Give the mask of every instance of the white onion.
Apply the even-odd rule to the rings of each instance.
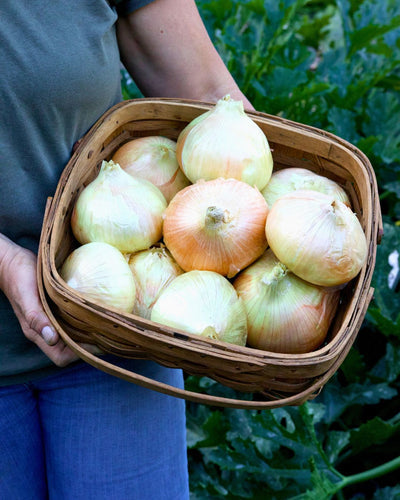
[[[69,286],[93,302],[125,312],[132,312],[136,294],[134,278],[125,258],[119,250],[109,244],[101,242],[91,242],[83,245],[74,250],[65,260],[60,270],[60,275]]]
[[[114,154],[112,160],[119,164],[124,171],[135,177],[143,178],[151,182],[160,189],[168,203],[177,192],[191,183],[186,177],[180,168],[176,156],[176,142],[168,138],[156,135],[158,136],[149,136],[133,139],[122,145]]]
[[[327,334],[339,300],[339,291],[330,287],[322,287],[308,283],[295,275],[275,257],[270,248],[257,261],[243,271],[235,278],[233,285],[245,304],[248,321],[248,333],[247,342],[249,346],[274,352],[287,353],[303,353],[310,352],[321,345]]]
[[[247,332],[247,322],[245,309],[242,301],[229,281],[218,273],[207,271],[190,271],[179,276],[162,292],[153,307],[151,315],[152,321],[192,334],[239,345],[245,345]]]
[[[366,238],[360,223],[356,216],[351,209],[331,195],[327,195],[316,191],[298,190],[280,197],[273,205],[268,216],[266,227],[266,234],[268,242],[276,257],[294,273],[308,282],[324,286],[333,286],[347,283],[359,273],[366,260],[367,254],[367,247]]]
[[[273,172],[271,178],[266,186],[261,192],[267,202],[270,208],[276,200],[283,195],[296,190],[315,190],[332,196],[341,201],[350,207],[351,205],[349,198],[345,190],[339,184],[325,176],[319,175],[305,168],[289,167]]]
[[[162,246],[160,247],[154,247],[137,253],[130,256],[128,262],[134,277],[136,286],[136,301],[133,309],[133,313],[150,320],[152,308],[163,289],[167,287],[171,283],[174,278],[183,273],[183,271],[174,260],[167,249]]]
[[[71,225],[75,237],[82,244],[94,241],[101,241],[111,244],[123,252],[134,252],[148,248],[162,238],[162,216],[167,204],[165,198],[157,187],[145,179],[134,178],[122,170],[120,166],[112,161],[104,162],[98,175],[80,194],[75,204],[71,219]]]
[[[268,141],[260,127],[244,112],[243,103],[226,96],[218,101],[216,105],[210,110],[197,117],[188,124],[178,137],[176,154],[179,163],[187,178],[193,183],[201,179],[206,180],[211,180],[221,177],[238,179],[262,190],[272,175],[273,160]]]

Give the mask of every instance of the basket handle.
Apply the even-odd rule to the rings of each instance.
[[[63,329],[49,311],[46,311],[53,325],[57,330],[64,342],[83,360],[94,367],[114,376],[141,386],[153,390],[188,401],[216,406],[240,409],[267,409],[276,408],[281,406],[296,405],[300,404],[314,395],[322,386],[325,382],[326,375],[318,380],[311,386],[302,392],[282,399],[263,401],[250,401],[209,395],[195,392],[175,387],[120,367],[113,364],[85,349],[84,345],[75,342]]]
[[[327,372],[306,389],[299,393],[278,399],[263,401],[252,401],[221,397],[190,391],[172,386],[115,365],[88,351],[83,345],[76,342],[66,333],[54,315],[48,302],[44,286],[42,272],[42,244],[40,244],[37,267],[37,277],[39,294],[44,310],[52,324],[68,347],[69,347],[83,360],[94,367],[119,378],[156,391],[193,402],[215,406],[242,409],[270,409],[285,406],[294,406],[299,405],[316,396],[323,386],[332,376],[341,364],[352,344],[355,334]],[[372,297],[373,289],[371,288],[365,301],[359,317],[362,319]],[[49,217],[52,209],[52,199],[48,197],[44,218]]]
[[[46,313],[63,340],[80,358],[92,366],[109,374],[149,389],[192,402],[205,404],[215,406],[239,409],[270,409],[285,406],[296,406],[301,404],[317,395],[324,385],[340,366],[348,350],[344,350],[327,372],[321,377],[316,380],[310,387],[299,393],[279,399],[264,401],[253,401],[228,398],[199,393],[175,387],[120,367],[115,365],[96,355],[88,351],[83,345],[76,342],[66,333],[53,315],[50,309],[44,304]]]

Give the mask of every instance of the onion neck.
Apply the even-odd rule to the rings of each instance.
[[[102,182],[106,179],[114,179],[114,178],[119,176],[122,171],[123,173],[123,171],[119,164],[113,161],[114,160],[106,161],[104,160],[101,165],[101,166],[98,177],[94,181]]]
[[[171,155],[173,152],[169,147],[165,145],[161,145],[160,147],[161,157],[163,159],[169,159]]]
[[[211,231],[217,231],[223,227],[230,222],[229,212],[219,207],[213,206],[207,208],[205,219],[205,228]]]
[[[105,172],[110,171],[118,170],[120,167],[120,165],[112,160],[108,161],[103,160],[101,167],[101,171]]]
[[[272,286],[277,286],[280,282],[287,274],[289,271],[285,265],[281,263],[277,263],[273,268],[265,272],[261,280],[265,285]]]
[[[244,113],[244,108],[243,101],[239,100],[235,100],[231,98],[232,97],[228,94],[218,101],[216,106],[215,109],[217,111],[223,110],[223,112],[243,113]]]
[[[341,225],[345,226],[346,224],[346,220],[344,216],[343,217],[343,213],[340,209],[340,205],[337,200],[333,200],[331,204],[332,213],[333,213],[337,225]]]

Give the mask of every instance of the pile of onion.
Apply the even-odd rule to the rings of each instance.
[[[273,160],[268,141],[260,128],[244,111],[242,102],[233,100],[226,96],[211,109],[191,121],[180,134],[176,142],[161,136],[150,136],[128,141],[115,152],[112,160],[103,162],[99,174],[81,193],[74,207],[71,222],[73,234],[81,246],[67,258],[60,272],[67,283],[91,300],[190,333],[217,340],[276,352],[296,354],[309,352],[321,346],[326,338],[339,301],[340,289],[360,272],[367,259],[367,240],[357,216],[353,213],[348,195],[339,183],[304,168],[284,168],[272,174]]]

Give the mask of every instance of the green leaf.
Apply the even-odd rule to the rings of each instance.
[[[332,496],[337,490],[337,488],[334,483],[323,474],[321,472],[316,465],[313,459],[311,459],[310,462],[312,466],[312,470],[311,479],[313,487],[312,490],[308,490],[304,493],[296,496],[291,500],[329,500]]]
[[[187,443],[189,448],[208,446],[213,446],[218,444],[221,442],[221,438],[226,430],[224,427],[223,418],[221,412],[216,411],[211,413],[206,414],[204,420],[197,418],[196,420],[191,416],[188,417],[187,428]],[[206,412],[200,412],[204,414]]]
[[[306,45],[311,46],[317,49],[321,47],[321,41],[326,39],[328,32],[333,30],[334,26],[331,21],[336,12],[335,6],[327,4],[329,5],[319,5],[316,10],[303,16],[299,32],[302,36]]]
[[[374,380],[380,380],[388,382],[395,382],[400,375],[400,345],[396,344],[387,343],[385,356],[381,358],[378,362],[370,371],[370,375],[376,379]]]
[[[338,459],[342,451],[349,445],[350,441],[350,431],[341,431],[333,430],[328,434],[325,446],[325,452],[328,459],[330,463],[334,464]]]
[[[387,33],[400,27],[400,16],[396,16],[386,25],[368,25],[358,30],[352,31],[349,36],[350,40],[350,45],[348,53],[348,58],[351,58],[358,50],[369,48],[369,45],[377,41],[378,38]],[[385,46],[389,52],[389,57],[390,56],[393,56],[392,52],[389,47]],[[388,54],[386,51],[385,55],[387,56]]]
[[[352,143],[356,143],[359,139],[359,136],[357,132],[356,118],[357,116],[355,112],[350,110],[337,107],[333,105],[330,109],[328,113],[328,119],[330,123],[330,129],[337,135],[342,138],[343,138]]]
[[[353,450],[354,453],[358,453],[372,446],[383,444],[395,434],[400,428],[400,422],[393,424],[383,421],[380,417],[376,417],[361,425],[358,429],[352,430],[350,434],[350,439]]]
[[[378,488],[374,493],[372,500],[396,500],[400,499],[400,485],[397,485],[393,487]]]
[[[383,185],[383,188],[387,191],[393,193],[400,199],[400,181],[391,181],[393,182],[388,182]]]
[[[356,347],[354,346],[349,352],[347,356],[343,362],[340,368],[342,373],[346,379],[347,383],[353,383],[360,382],[365,379],[366,373],[366,364],[362,355]]]
[[[400,100],[398,95],[393,92],[388,92],[381,89],[374,89],[370,94],[365,106],[365,118],[362,124],[362,130],[365,136],[372,136],[377,138],[373,148],[374,154],[383,162],[389,164],[400,160],[400,122],[397,118],[400,114]],[[379,120],[376,120],[377,116],[379,116]]]
[[[325,418],[325,422],[332,423],[337,420],[349,408],[355,405],[363,406],[364,405],[373,405],[385,400],[389,400],[397,395],[397,391],[386,383],[371,384],[368,380],[364,385],[356,383],[343,387],[333,384],[327,384],[318,399],[326,407]]]

